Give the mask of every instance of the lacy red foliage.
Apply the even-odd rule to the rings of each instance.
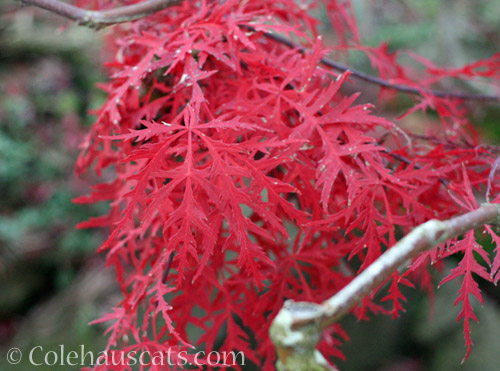
[[[243,351],[246,358],[265,370],[274,369],[275,352],[268,337],[269,324],[286,299],[320,302],[334,294],[412,228],[432,218],[449,218],[475,207],[474,191],[483,195],[498,149],[478,145],[478,135],[467,119],[464,101],[435,97],[425,89],[447,77],[499,79],[498,56],[460,68],[439,68],[420,58],[426,69],[411,69],[398,65],[396,52],[391,54],[386,47],[372,48],[361,45],[349,1],[324,1],[341,49],[354,48],[365,52],[382,77],[423,90],[408,114],[429,109],[436,110],[439,120],[422,117],[418,135],[400,130],[396,122],[371,114],[372,105],[355,103],[357,96],[341,92],[352,76],[323,68],[319,60],[327,54],[310,11],[322,1],[188,1],[112,31],[116,57],[109,65],[111,81],[102,86],[109,94],[87,139],[76,168],[80,173],[92,166],[97,173],[108,167],[115,171],[114,180],[94,187],[91,195],[77,199],[79,203],[110,201],[110,214],[81,223],[80,227],[110,227],[112,233],[99,250],[107,253],[107,264],[115,268],[124,299],[114,310],[99,321],[109,321],[109,350],[126,351],[189,350],[192,343],[198,350]],[[403,310],[400,285],[420,284],[429,289],[428,263],[461,252],[464,259],[443,282],[462,277],[463,283],[457,302],[463,306],[459,318],[464,320],[467,353],[470,349],[469,320],[474,319],[469,294],[481,301],[481,294],[472,272],[487,281],[499,281],[500,257],[491,257],[477,244],[472,230],[463,237],[418,257],[407,274],[395,273],[377,298],[375,291],[354,313],[363,318],[370,312],[397,315]],[[319,348],[327,358],[343,356],[337,347],[347,336],[338,325],[325,333]],[[303,53],[265,37],[264,33],[280,33],[300,41],[309,51]],[[189,338],[193,326],[202,329],[199,339]],[[498,192],[498,183],[492,182],[491,194]],[[487,227],[496,243],[500,238]],[[153,370],[166,368],[152,365],[147,368]],[[486,263],[476,261],[476,252]],[[125,364],[115,370],[129,369]]]

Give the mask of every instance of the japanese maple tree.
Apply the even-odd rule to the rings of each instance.
[[[114,267],[124,299],[99,321],[109,321],[109,352],[174,350],[172,364],[183,361],[175,353],[195,349],[244,352],[245,358],[267,371],[275,368],[276,352],[268,334],[271,322],[287,299],[319,303],[337,293],[412,229],[431,219],[448,219],[478,208],[478,197],[496,198],[499,188],[495,171],[498,148],[484,145],[467,117],[468,101],[499,101],[495,95],[473,96],[432,90],[444,79],[481,80],[497,88],[500,75],[500,54],[457,68],[439,67],[409,52],[415,63],[412,67],[399,64],[397,51],[363,45],[349,1],[200,0],[170,2],[168,8],[115,28],[110,35],[115,57],[108,65],[111,80],[101,86],[109,95],[83,145],[76,172],[114,170],[113,180],[94,186],[91,194],[77,198],[76,203],[110,202],[110,213],[79,224],[80,228],[109,227],[111,233],[98,251],[105,253],[108,265]],[[359,319],[381,313],[397,317],[403,309],[402,285],[433,289],[429,271],[450,255],[460,253],[463,259],[440,284],[458,279],[463,282],[455,304],[462,308],[458,319],[464,323],[466,358],[471,349],[470,325],[476,318],[471,305],[472,298],[483,302],[476,276],[496,284],[500,278],[500,256],[498,248],[490,254],[477,243],[473,228],[417,256],[407,270],[393,272],[352,310]],[[381,86],[384,100],[393,99],[397,90],[411,94],[415,105],[395,120],[372,114],[373,105],[356,103],[359,94],[344,93],[356,77]],[[359,50],[367,55],[380,77],[372,77],[343,67],[325,58],[330,51]],[[318,350],[332,363],[343,354],[338,346],[347,336],[337,323],[322,333]],[[324,46],[312,11],[323,6],[331,21],[338,43]],[[417,132],[403,131],[398,123],[419,111],[434,111],[440,119],[423,121]],[[108,1],[79,1],[79,5],[107,9]],[[199,327],[203,334],[197,339],[189,337],[191,326]],[[483,227],[496,244],[500,241],[492,226]],[[113,369],[130,370],[126,362]],[[129,0],[120,2],[131,6],[141,1]],[[158,371],[166,367],[151,365],[146,368]]]

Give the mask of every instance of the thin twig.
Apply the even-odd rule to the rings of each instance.
[[[36,6],[65,17],[77,22],[80,25],[84,25],[93,28],[100,28],[115,24],[136,20],[164,9],[180,3],[183,0],[146,0],[140,3],[129,5],[108,10],[95,11],[83,9],[63,2],[59,0],[18,0],[23,4]]]
[[[389,149],[385,148],[382,151],[395,159],[400,161],[410,166],[413,162],[409,159],[401,155],[391,152]],[[438,177],[438,181],[444,185],[444,186],[448,186],[450,182],[448,179],[445,179],[441,177]],[[416,163],[413,165],[415,169],[419,170],[422,169],[422,166]]]
[[[493,182],[494,184],[495,174],[500,166],[500,156],[499,156],[494,163],[490,172],[488,179],[486,195],[486,201],[489,202],[490,202],[490,195],[492,187]]]
[[[170,271],[174,256],[175,256],[175,251],[172,251],[169,256],[163,273],[162,279],[162,283],[165,284],[166,284],[169,272]]]
[[[328,58],[322,58],[319,62],[325,65],[341,72],[350,71],[351,75],[372,84],[378,85],[384,88],[396,90],[409,94],[422,96],[424,94],[430,95],[441,98],[449,98],[465,100],[494,101],[499,103],[500,99],[500,95],[484,94],[452,93],[438,90],[417,88],[407,85],[391,83],[390,81],[367,74],[354,68],[343,65]],[[302,53],[306,53],[308,49],[295,43],[289,39],[283,36],[267,32],[263,32],[263,35],[268,38],[291,48],[294,48],[298,50]],[[247,25],[240,25],[240,27],[251,31],[256,31],[256,29]]]
[[[270,336],[277,349],[280,359],[278,365],[281,370],[291,370],[304,371],[308,368],[299,368],[295,362],[305,354],[316,358],[315,348],[320,338],[321,332],[337,321],[347,313],[369,293],[376,288],[407,262],[420,253],[430,249],[445,241],[488,223],[497,222],[500,217],[500,204],[484,204],[478,209],[445,221],[431,220],[417,227],[383,254],[372,264],[335,295],[320,304],[301,302],[287,301],[272,323],[270,330]]]

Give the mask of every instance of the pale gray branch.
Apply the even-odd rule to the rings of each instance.
[[[313,364],[316,370],[327,370],[317,353],[315,349],[320,337],[321,332],[337,321],[356,305],[368,294],[418,254],[434,247],[447,240],[457,237],[470,230],[492,222],[498,222],[500,215],[500,205],[494,204],[484,204],[478,209],[457,217],[445,221],[431,220],[417,227],[384,253],[373,263],[336,294],[321,304],[302,302],[287,301],[272,323],[270,330],[270,336],[277,349],[279,358],[277,367],[281,370],[307,371]]]
[[[140,3],[130,5],[107,10],[93,11],[80,8],[66,3],[59,0],[18,0],[23,4],[36,6],[75,21],[79,24],[88,26],[92,28],[100,28],[111,25],[135,20],[154,13],[169,7],[179,4],[183,0],[146,0]]]

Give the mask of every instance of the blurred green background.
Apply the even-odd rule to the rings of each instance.
[[[104,74],[99,68],[100,35],[83,28],[70,26],[65,30],[60,29],[66,22],[45,12],[28,8],[19,10],[18,4],[1,2],[0,8],[0,143],[0,370],[28,370],[36,368],[29,365],[26,352],[23,362],[15,366],[6,363],[5,351],[14,345],[24,351],[41,344],[46,352],[62,343],[71,349],[85,343],[87,350],[102,350],[105,343],[102,327],[88,326],[89,322],[100,316],[118,300],[112,272],[105,269],[102,256],[96,256],[95,251],[103,237],[103,231],[75,230],[76,224],[105,210],[105,205],[80,206],[72,203],[72,198],[88,192],[88,185],[96,181],[90,176],[80,180],[73,175],[73,167],[78,151],[78,146],[93,119],[86,111],[98,107],[105,97],[95,87],[95,83],[104,79]]]
[[[74,229],[77,223],[105,211],[106,205],[73,205],[72,198],[87,193],[89,184],[97,182],[91,174],[78,180],[71,171],[78,152],[78,146],[93,120],[87,111],[100,105],[105,97],[94,84],[105,79],[101,66],[106,57],[101,47],[102,32],[97,33],[78,27],[45,12],[27,8],[21,10],[13,0],[0,3],[0,314],[0,370],[34,370],[25,359],[17,366],[8,365],[5,358],[6,351],[14,346],[26,351],[37,345],[43,346],[45,350],[58,349],[59,343],[76,350],[83,343],[87,350],[101,351],[105,343],[102,326],[88,326],[88,322],[99,317],[120,299],[112,272],[104,269],[103,258],[94,253],[104,235],[104,231]],[[343,346],[348,361],[337,363],[342,370],[456,370],[500,370],[500,345],[497,340],[500,329],[500,294],[497,288],[484,285],[485,307],[476,310],[481,323],[472,325],[472,335],[475,345],[468,361],[459,366],[465,351],[461,324],[456,323],[457,309],[452,306],[459,286],[448,284],[437,291],[432,316],[427,296],[418,291],[407,289],[407,313],[396,321],[382,316],[364,324],[347,317],[343,323],[352,340]],[[366,44],[374,46],[385,40],[392,49],[400,48],[413,50],[439,64],[457,66],[498,52],[500,44],[500,2],[496,0],[473,1],[457,0],[389,0],[383,1],[353,0],[362,39]],[[473,108],[473,120],[491,143],[500,143],[500,132],[498,128],[499,107],[492,105]],[[384,107],[384,115],[397,116],[408,104],[408,98],[401,97],[399,103]],[[371,68],[366,59],[353,52],[347,60],[352,66],[370,72]],[[363,99],[376,99],[376,88],[367,86]],[[482,87],[464,83],[460,88],[475,92]],[[325,25],[322,31],[329,35],[328,21],[322,16]],[[50,369],[72,369],[68,366],[58,368],[54,366]]]

